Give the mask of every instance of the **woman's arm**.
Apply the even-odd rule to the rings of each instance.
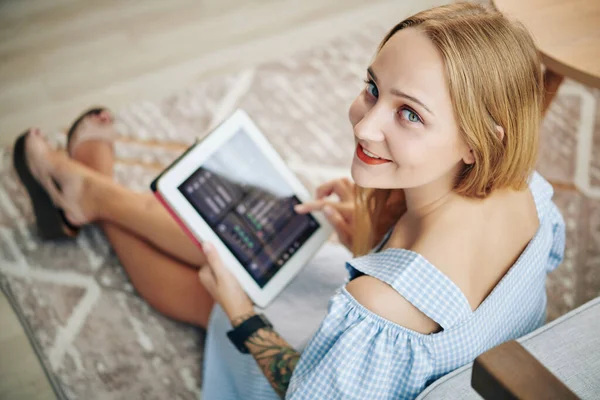
[[[208,261],[206,266],[202,267],[199,272],[200,280],[215,300],[223,309],[235,328],[247,319],[256,314],[252,303],[247,295],[243,290],[235,277],[223,264],[213,245],[205,242],[203,248]],[[301,355],[271,328],[261,328],[246,340],[245,344],[249,351],[254,357],[259,366],[277,393],[283,398],[287,390],[294,369]]]
[[[271,328],[261,328],[251,336],[248,339],[245,343],[246,346],[255,359],[258,365],[278,395],[284,399],[294,369],[300,357],[300,353],[295,350],[276,332]],[[254,315],[254,313],[249,313],[232,320],[232,324],[235,328],[244,321]]]

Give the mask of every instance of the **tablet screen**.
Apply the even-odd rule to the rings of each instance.
[[[240,129],[199,168],[177,188],[181,193],[200,214],[249,273],[260,287],[264,287],[311,235],[321,226],[313,216],[296,214],[292,207],[300,202],[292,189],[244,130]]]

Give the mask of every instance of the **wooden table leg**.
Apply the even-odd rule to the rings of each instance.
[[[557,92],[560,85],[565,77],[554,72],[546,67],[543,78],[544,82],[544,97],[543,102],[542,113],[545,114]]]

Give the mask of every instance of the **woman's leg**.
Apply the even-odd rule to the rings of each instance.
[[[187,235],[167,211],[151,193],[145,193],[135,192],[111,181],[95,181],[89,195],[95,197],[95,201],[103,206],[98,211],[97,217],[99,221],[106,221],[125,229],[143,238],[164,252],[197,269],[204,264],[206,260],[203,254],[197,246]]]
[[[113,188],[103,194],[115,197],[108,201],[102,196],[100,206],[110,218],[97,220],[100,226],[114,249],[136,289],[149,304],[166,315],[178,320],[206,327],[214,301],[199,281],[196,269],[163,253],[142,239],[146,232],[160,248],[169,248],[200,266],[203,262],[203,257],[200,252],[158,204],[152,204],[150,197],[136,194],[111,183],[111,179],[114,160],[111,146],[105,142],[92,140],[79,145],[73,155],[73,159],[100,173],[90,175],[88,188],[94,188],[94,178],[103,183],[102,188]],[[140,207],[141,202],[148,204]],[[123,226],[132,228],[123,230]],[[89,194],[96,193],[93,189]]]
[[[96,179],[98,174],[86,174],[90,176],[87,182],[90,196],[85,197],[97,196],[100,204],[100,213],[94,211],[94,221],[109,221],[143,238],[161,250],[180,260],[197,268],[205,263],[205,258],[201,251],[179,226],[151,192],[141,193],[132,191],[117,184],[110,179]],[[77,126],[70,143],[70,153],[73,158],[94,169],[102,168],[100,176],[112,178],[112,167],[113,159],[111,146],[99,140],[93,141],[93,145],[88,146],[90,139],[103,138],[114,138],[117,134],[114,127],[113,118],[109,111],[105,110],[99,113],[86,116]]]
[[[160,312],[174,319],[206,328],[211,311],[214,304],[214,300],[200,282],[196,270],[168,256],[138,237],[119,227],[109,222],[100,222],[99,224],[117,255],[137,291],[151,306]]]

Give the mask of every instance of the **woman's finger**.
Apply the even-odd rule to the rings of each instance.
[[[324,183],[317,187],[316,192],[315,194],[316,198],[320,198],[328,196],[332,194],[336,180],[332,180]]]
[[[200,281],[213,297],[215,297],[216,287],[216,283],[215,278],[210,265],[205,265],[200,268],[198,273]]]
[[[311,212],[316,211],[321,211],[325,205],[329,205],[334,206],[335,201],[327,200],[317,200],[313,201],[304,203],[294,206],[294,210],[298,213],[302,213],[302,214]]]
[[[348,191],[353,192],[354,188],[355,185],[353,181],[346,177],[345,177],[341,179],[342,183],[347,189]]]
[[[340,201],[348,201],[352,193],[349,191],[347,187],[341,179],[337,179],[335,180],[329,181],[317,188],[316,193],[316,198],[320,199],[334,194],[339,197]]]
[[[325,183],[317,188],[316,193],[316,198],[319,199],[329,196],[333,194],[337,195],[341,201],[346,201],[351,200],[352,194],[353,194],[351,188],[348,184],[350,182],[346,177],[341,179],[336,179]]]
[[[202,244],[202,248],[206,257],[209,268],[214,278],[217,283],[226,271],[221,259],[215,247],[210,243],[204,242]]]
[[[350,234],[350,226],[340,213],[334,209],[328,206],[324,207],[324,213],[329,222],[332,224],[340,240],[345,240]]]
[[[304,214],[309,212],[318,211],[322,211],[324,207],[329,206],[333,208],[337,211],[345,216],[352,214],[354,207],[352,202],[340,202],[328,200],[318,200],[296,205],[293,209],[298,213]]]

